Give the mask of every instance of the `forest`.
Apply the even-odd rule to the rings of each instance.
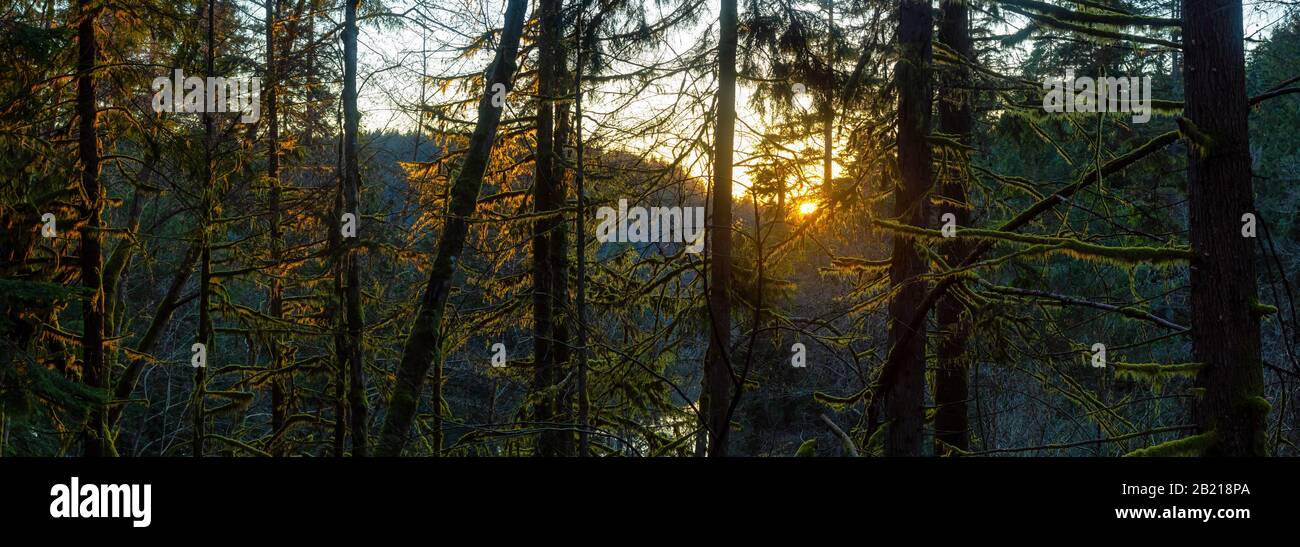
[[[1300,311],[1300,4],[1292,0],[132,0],[1,0],[0,25],[0,457],[655,457],[1300,456]]]

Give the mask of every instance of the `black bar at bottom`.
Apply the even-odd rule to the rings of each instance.
[[[882,527],[908,527],[926,534],[955,535],[976,526],[1025,531],[1048,525],[1091,531],[1112,528],[1196,533],[1281,528],[1292,520],[1291,494],[1299,481],[1291,460],[1127,459],[735,459],[731,460],[323,459],[22,459],[0,458],[0,523],[6,537],[20,531],[89,534],[107,538],[158,537],[171,532],[207,530],[214,534],[282,533],[297,538],[345,533],[369,535],[409,531],[423,535],[462,527],[491,544],[512,534],[526,538],[637,537],[653,542],[657,533],[675,537],[703,527],[710,533],[856,533]],[[120,517],[84,515],[110,512],[116,499]],[[149,504],[142,501],[145,484],[149,486]],[[81,492],[69,492],[74,476]],[[114,498],[135,491],[137,498]],[[78,516],[67,507],[76,500]]]

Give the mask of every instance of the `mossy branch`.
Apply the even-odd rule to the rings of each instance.
[[[1060,19],[1054,16],[1035,12],[1031,10],[1016,7],[1004,0],[1007,10],[1030,18],[1047,26],[1062,30],[1096,38],[1133,42],[1166,47],[1175,50],[1182,50],[1182,45],[1166,40],[1130,34],[1093,27]]]
[[[1125,457],[1180,457],[1201,455],[1218,440],[1217,435],[1213,430],[1200,434],[1173,440],[1133,451],[1125,455]]]
[[[860,273],[882,271],[888,269],[893,261],[889,258],[876,260],[863,258],[838,256],[840,257],[832,257],[830,267],[820,269],[824,273],[837,272]]]
[[[1175,331],[1186,332],[1190,330],[1188,327],[1171,322],[1160,317],[1131,306],[1124,306],[1090,301],[1067,295],[1031,289],[1003,286],[981,281],[980,285],[995,293],[1047,299],[1065,305],[1074,305],[1116,312],[1128,317],[1151,322]]]
[[[1079,11],[1051,4],[1030,0],[997,0],[1004,5],[1015,6],[1028,9],[1054,17],[1058,20],[1086,24],[1096,24],[1120,27],[1142,26],[1164,28],[1181,28],[1182,24],[1180,19],[1154,17],[1137,15],[1126,13],[1102,13]]]
[[[272,457],[269,453],[242,442],[235,439],[216,434],[207,434],[207,438],[219,441],[223,443],[247,452],[250,454],[263,457]]]
[[[1167,379],[1177,377],[1194,378],[1204,365],[1196,362],[1170,364],[1150,363],[1134,363],[1114,362],[1109,364],[1114,368],[1116,377],[1144,382],[1156,387],[1162,386]]]
[[[1106,12],[1122,15],[1134,15],[1131,11],[1114,6],[1109,6],[1101,3],[1084,0],[1070,0],[1071,2],[1087,7]]]
[[[1179,131],[1169,131],[1153,138],[1142,145],[1123,155],[1089,169],[1073,182],[1034,204],[1000,226],[998,230],[1004,232],[1014,232],[1059,203],[1067,200],[1077,192],[1106,176],[1122,170],[1179,139]],[[891,387],[898,373],[899,363],[896,352],[907,345],[916,332],[924,331],[924,325],[928,312],[951,287],[960,280],[957,275],[947,275],[940,278],[933,288],[928,291],[910,320],[900,339],[890,348],[877,383],[886,388]],[[955,266],[954,271],[962,271],[975,263],[993,247],[993,240],[983,240],[959,263]],[[867,401],[868,409],[875,403],[875,398],[873,394]]]
[[[1194,146],[1200,158],[1204,158],[1210,156],[1213,152],[1216,146],[1216,142],[1214,138],[1202,130],[1193,122],[1189,119],[1183,116],[1179,116],[1176,120],[1181,136]]]
[[[869,388],[865,388],[853,394],[845,397],[834,396],[823,392],[818,391],[813,394],[815,400],[820,403],[824,404],[837,411],[841,411],[861,400],[867,395],[870,390]]]
[[[1181,263],[1191,258],[1191,250],[1181,247],[1148,247],[1144,246],[1122,247],[1105,246],[1074,239],[1008,232],[996,230],[958,227],[956,231],[956,237],[963,238],[1042,245],[1047,252],[1061,252],[1087,260],[1099,260],[1123,265],[1144,264],[1166,264]],[[927,238],[943,239],[941,231],[902,224],[891,221],[878,219],[873,221],[875,225],[894,231]]]
[[[1279,309],[1275,306],[1261,303],[1257,301],[1253,301],[1251,306],[1253,314],[1258,317],[1266,317],[1277,313]]]

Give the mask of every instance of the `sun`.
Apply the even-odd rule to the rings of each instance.
[[[804,215],[808,215],[816,211],[818,207],[818,203],[811,201],[806,201],[799,204],[798,209],[799,214]]]

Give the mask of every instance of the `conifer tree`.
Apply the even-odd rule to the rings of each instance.
[[[938,104],[939,122],[938,133],[952,138],[955,146],[944,150],[944,165],[949,167],[940,173],[942,205],[936,208],[941,216],[949,213],[956,226],[970,226],[971,216],[965,186],[968,173],[968,152],[962,148],[971,144],[973,87],[967,63],[975,63],[973,44],[970,35],[969,6],[964,0],[945,0],[940,7],[938,40],[956,58],[941,72]],[[964,452],[969,448],[968,401],[969,396],[966,339],[970,323],[962,324],[963,304],[951,293],[943,296],[936,308],[937,336],[935,384],[935,454],[942,455],[948,446]],[[959,238],[945,244],[940,251],[946,264],[956,264],[964,257],[968,247]]]
[[[104,223],[102,218],[104,194],[100,178],[100,159],[96,97],[96,73],[99,51],[96,23],[100,8],[90,0],[82,0],[77,3],[78,29],[77,93],[78,145],[80,168],[80,191],[84,200],[83,211],[88,220],[81,230],[79,252],[82,284],[86,291],[83,301],[83,331],[81,342],[83,348],[84,374],[86,385],[98,389],[106,389],[109,383],[104,341],[106,304],[102,282],[103,266],[102,247]],[[94,457],[108,455],[112,452],[104,407],[91,408],[86,422],[83,442],[85,455]]]
[[[343,261],[346,272],[344,301],[346,305],[344,315],[346,354],[339,358],[346,361],[348,393],[348,405],[353,456],[364,457],[368,454],[367,405],[365,390],[365,377],[362,358],[362,341],[363,323],[357,243],[361,231],[358,227],[358,234],[345,242]],[[359,227],[361,220],[361,211],[359,206],[360,182],[357,148],[358,129],[360,115],[357,105],[357,0],[345,0],[345,16],[343,32],[344,58],[344,78],[343,101],[344,108],[343,183],[343,210],[353,215]]]
[[[925,350],[927,338],[923,331],[904,333],[922,320],[925,312],[919,305],[927,290],[922,277],[928,266],[916,246],[919,242],[900,232],[894,238],[890,269],[890,284],[894,294],[889,303],[889,356],[882,373],[890,378],[884,394],[885,453],[892,456],[921,456],[925,382]],[[928,218],[927,197],[933,182],[929,136],[931,116],[931,93],[930,70],[933,29],[933,19],[928,1],[901,0],[899,7],[898,41],[899,59],[895,67],[895,82],[898,98],[898,127],[897,131],[899,176],[893,211],[898,223],[922,227]]]
[[[730,425],[728,416],[731,405],[734,372],[731,361],[731,350],[732,192],[736,112],[737,0],[722,0],[719,24],[717,107],[714,122],[713,170],[709,227],[710,260],[708,298],[709,344],[704,370],[704,411],[706,429],[709,437],[708,454],[711,458],[726,456]]]
[[[1183,11],[1185,116],[1178,122],[1188,142],[1188,223],[1193,254],[1190,278],[1191,329],[1194,358],[1202,365],[1196,383],[1204,392],[1197,401],[1194,414],[1205,455],[1260,456],[1268,454],[1264,428],[1270,406],[1263,397],[1263,370],[1260,353],[1260,319],[1265,308],[1259,303],[1253,241],[1242,234],[1242,218],[1255,212],[1247,118],[1251,106],[1246,94],[1242,6],[1238,0],[1183,0]]]

